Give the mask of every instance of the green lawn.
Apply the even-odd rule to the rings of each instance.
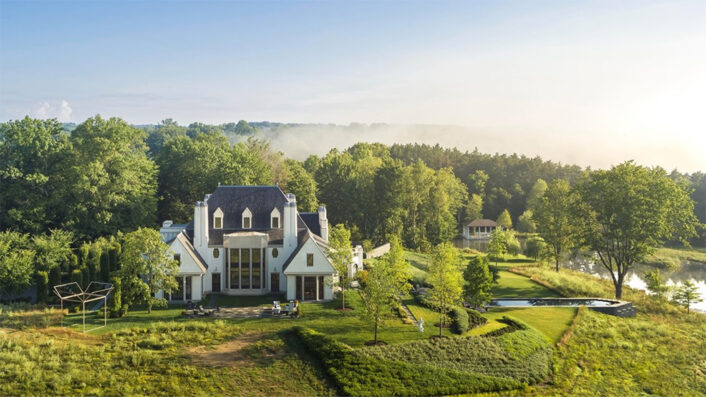
[[[492,294],[494,298],[504,297],[523,298],[556,297],[561,297],[559,293],[534,282],[527,277],[506,271],[502,270],[499,273],[499,278],[498,283],[492,288]]]

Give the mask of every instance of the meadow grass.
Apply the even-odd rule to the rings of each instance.
[[[508,392],[499,395],[574,396],[597,395],[620,396],[655,395],[684,396],[706,395],[706,315],[698,313],[687,314],[681,309],[664,302],[660,302],[642,292],[628,288],[624,292],[624,299],[633,301],[638,310],[636,318],[623,318],[599,313],[585,309],[571,326],[571,336],[567,343],[560,343],[554,359],[555,365],[552,385],[544,387],[533,387],[520,393]],[[591,296],[612,297],[613,287],[611,281],[563,268],[558,273],[548,267],[538,266],[513,270],[530,276],[537,281],[555,288],[567,296]]]

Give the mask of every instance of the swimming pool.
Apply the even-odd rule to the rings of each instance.
[[[530,299],[520,298],[498,298],[491,301],[487,306],[494,307],[525,307],[548,306],[557,306],[574,307],[582,305],[589,307],[602,307],[614,305],[620,303],[619,301],[596,298],[534,298]]]
[[[495,308],[548,307],[572,307],[585,306],[591,309],[603,313],[623,317],[634,317],[636,314],[636,310],[631,302],[598,298],[498,298],[493,300],[485,307],[489,309]]]

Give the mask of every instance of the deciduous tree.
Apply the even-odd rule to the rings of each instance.
[[[463,290],[463,280],[462,273],[459,267],[459,257],[458,250],[450,243],[446,242],[438,245],[434,248],[431,265],[426,280],[432,287],[427,298],[440,310],[439,333],[440,337],[442,334],[442,328],[445,321],[446,314],[450,306],[460,300]]]
[[[609,271],[615,288],[615,295],[619,300],[622,296],[622,289],[625,277],[634,264],[643,260],[668,239],[676,239],[686,243],[688,238],[695,236],[698,223],[693,212],[694,204],[685,186],[669,178],[664,170],[659,168],[652,169],[636,165],[632,162],[625,162],[606,171],[596,171],[576,187],[580,199],[574,207],[574,216],[579,221],[578,236],[581,244],[596,252],[602,265]]]
[[[169,255],[169,248],[162,240],[158,231],[147,228],[140,228],[133,232],[124,235],[122,244],[121,261],[122,266],[118,274],[122,283],[122,298],[123,304],[133,305],[137,303],[145,303],[149,314],[154,304],[166,304],[166,300],[155,298],[155,294],[160,290],[167,294],[178,287],[176,279],[179,269],[179,263]]]
[[[330,232],[328,256],[338,276],[335,285],[341,289],[342,310],[345,309],[345,290],[349,287],[352,280],[348,276],[348,267],[352,262],[352,250],[350,237],[352,233],[342,224],[337,224],[332,228]]]
[[[556,271],[559,271],[560,260],[565,252],[570,249],[575,240],[575,233],[576,229],[572,220],[572,214],[571,209],[575,199],[568,182],[561,180],[555,180],[550,184],[538,203],[533,214],[533,219],[536,223],[539,234],[547,245],[548,249],[547,253],[549,257],[554,260]]]
[[[463,276],[465,281],[464,292],[464,296],[467,302],[476,307],[482,306],[485,303],[490,301],[492,297],[491,290],[493,282],[493,277],[488,267],[489,261],[487,256],[478,255],[469,262],[464,271]]]

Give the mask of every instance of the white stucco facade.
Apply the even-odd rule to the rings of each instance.
[[[295,195],[286,195],[276,186],[219,186],[216,191],[195,204],[193,223],[176,225],[166,220],[160,232],[174,254],[180,261],[179,279],[181,290],[166,296],[171,301],[198,301],[211,292],[232,295],[252,295],[283,294],[287,299],[314,300],[333,300],[332,279],[336,272],[326,256],[328,245],[328,222],[325,208],[321,206],[317,212],[300,214],[297,210]],[[354,261],[349,268],[349,275],[362,268],[362,247],[355,247],[354,252]]]

